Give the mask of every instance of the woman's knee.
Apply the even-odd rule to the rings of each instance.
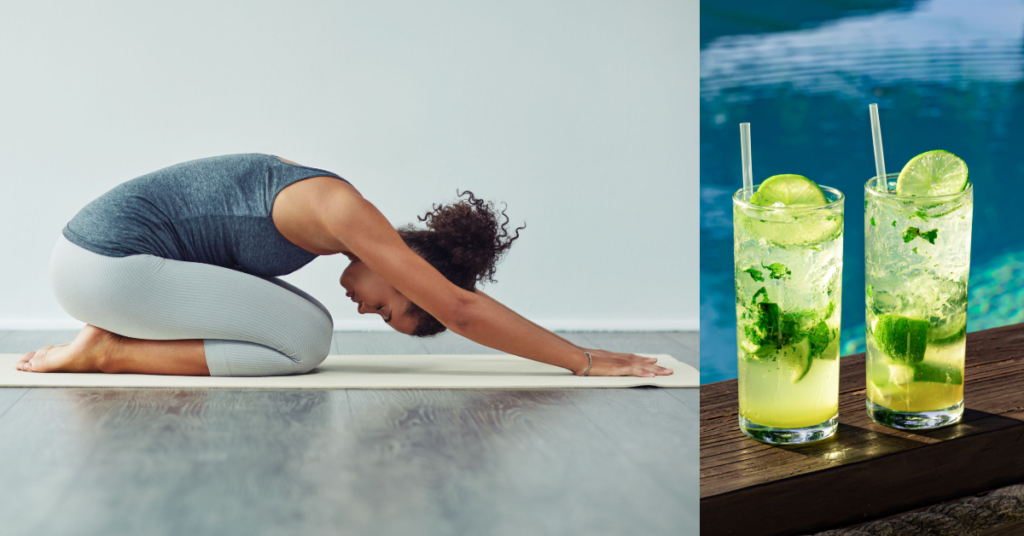
[[[323,352],[322,354],[312,355],[305,357],[302,359],[295,362],[295,370],[294,374],[304,374],[313,370],[321,364],[326,358],[329,352]]]
[[[294,363],[295,373],[298,374],[309,372],[321,364],[329,354],[331,347],[333,336],[333,331],[328,329],[319,331],[306,337],[300,349],[292,354],[291,359]]]
[[[282,345],[278,344],[268,345],[249,341],[214,339],[204,339],[204,348],[211,375],[222,376],[274,376],[304,374],[312,370],[321,364],[329,353],[330,345],[317,344],[311,345],[308,340],[303,343],[294,340]]]

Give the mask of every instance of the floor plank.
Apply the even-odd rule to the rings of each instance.
[[[673,389],[664,389],[665,393],[683,403],[686,408],[686,411],[699,415],[700,397],[699,390],[693,389],[681,389],[675,388]]]
[[[620,534],[630,532],[663,534],[686,527],[696,530],[695,516],[688,520],[678,507],[678,498],[614,448],[597,426],[578,409],[586,390],[459,391],[407,393],[400,391],[353,391],[348,392],[357,418],[359,458],[370,464],[376,477],[394,486],[407,487],[416,475],[426,500],[442,500],[442,509],[453,514],[458,522],[453,533],[486,533],[501,526],[500,534]]]
[[[606,440],[620,448],[625,457],[673,493],[684,516],[694,519],[698,517],[699,477],[698,465],[692,462],[699,457],[699,446],[697,408],[692,404],[673,397],[668,393],[685,390],[640,387],[632,389],[594,390],[582,390],[572,403],[601,429]],[[686,391],[694,395],[698,394],[692,389]]]
[[[433,354],[491,354],[500,353],[499,351],[477,343],[450,331],[446,331],[432,337],[418,339],[426,349],[424,353]]]
[[[344,508],[344,503],[323,494],[333,490],[346,491],[344,468],[323,457],[318,444],[332,428],[347,429],[349,413],[345,391],[241,391],[159,390],[129,390],[132,400],[113,418],[106,420],[94,456],[65,493],[61,516],[51,517],[38,531],[47,534],[282,534],[309,525],[309,516],[330,508]]]
[[[332,353],[338,355],[367,355],[390,354],[420,354],[427,353],[421,339],[396,332],[339,332],[335,331],[332,343]]]
[[[5,388],[0,390],[0,418],[24,396],[30,389],[25,388]]]
[[[665,335],[682,343],[683,345],[697,353],[699,359],[700,347],[700,334],[696,331],[689,331],[687,332],[679,331],[677,332],[664,332]]]
[[[74,390],[47,390],[33,389],[8,411],[0,421],[0,487],[0,519],[4,520],[3,534],[43,534],[41,526],[63,509],[68,490],[94,457],[104,423],[123,406],[129,395],[118,391],[86,392]],[[33,397],[38,391],[60,391],[60,396]]]
[[[60,344],[73,341],[80,330],[14,330],[0,332],[4,334],[0,339],[0,353],[22,353],[36,350],[44,346]]]

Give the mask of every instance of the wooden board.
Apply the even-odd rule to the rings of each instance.
[[[865,409],[865,354],[841,357],[839,416],[840,424],[837,433],[827,440],[798,447],[769,446],[748,438],[739,430],[736,379],[701,386],[700,486],[702,536],[724,534],[802,534],[861,523],[920,507],[1024,481],[1024,323],[968,334],[965,379],[965,413],[961,423],[932,431],[908,432],[881,426],[870,420]]]
[[[1024,533],[1024,521],[1019,521],[1001,525],[981,532],[978,536],[1019,536]]]

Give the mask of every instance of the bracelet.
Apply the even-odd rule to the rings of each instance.
[[[588,357],[589,362],[588,366],[586,370],[582,375],[583,376],[587,376],[592,365],[592,358],[589,352],[584,352]]]

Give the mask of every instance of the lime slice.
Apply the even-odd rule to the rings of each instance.
[[[947,383],[954,385],[959,385],[963,384],[963,374],[959,367],[951,366],[943,366],[926,362],[922,362],[914,366],[914,374],[913,378],[915,382]]]
[[[966,314],[960,314],[948,319],[945,323],[931,329],[929,333],[929,344],[936,345],[946,345],[958,342],[963,338],[966,332]]]
[[[836,360],[839,356],[839,337],[837,333],[833,338],[829,344],[818,358],[824,360]]]
[[[764,357],[769,355],[775,351],[775,347],[772,343],[758,344],[746,339],[739,344],[746,353],[746,358],[759,361]]]
[[[841,235],[843,228],[843,215],[841,211],[821,209],[804,213],[792,213],[751,208],[742,210],[745,217],[740,220],[749,231],[752,237],[761,238],[781,247],[802,247],[816,245]],[[828,202],[820,187],[812,181],[800,175],[776,175],[765,180],[751,198],[751,204],[761,207],[785,206],[790,207],[810,207],[826,205]]]
[[[879,316],[874,328],[874,340],[879,349],[891,360],[908,364],[918,363],[924,359],[928,336],[929,322],[925,320],[905,317],[898,315],[886,314]]]
[[[820,246],[841,236],[843,232],[843,215],[841,211],[828,211],[821,209],[812,214],[791,215],[785,214],[764,214],[765,209],[757,208],[744,213],[744,217],[737,219],[745,227],[750,239],[763,239],[777,246],[785,248],[803,248],[813,246]]]
[[[907,163],[899,174],[897,181],[896,194],[900,196],[925,197],[932,197],[952,194],[962,191],[968,185],[969,175],[967,167],[963,160],[954,154],[943,150],[934,150],[917,155]]]
[[[805,338],[798,342],[788,345],[783,346],[778,352],[778,360],[783,368],[790,373],[790,379],[792,383],[798,382],[808,373],[812,363],[810,355],[810,343],[809,339]]]
[[[827,204],[827,200],[821,188],[814,182],[800,175],[784,174],[770,177],[763,182],[751,198],[751,204],[762,206],[771,206],[779,202],[787,206],[817,206]]]

